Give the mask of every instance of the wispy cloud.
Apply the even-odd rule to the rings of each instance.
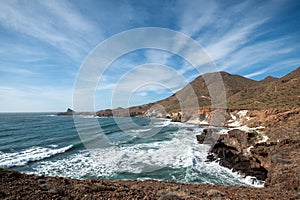
[[[13,87],[11,86],[0,86],[0,102],[1,100],[0,108],[1,112],[11,112],[9,111],[18,112],[22,112],[45,111],[56,111],[65,110],[65,108],[71,105],[72,88],[60,88],[60,89],[53,87],[20,86]]]
[[[161,40],[160,35],[146,33],[138,37],[145,40],[135,44],[136,37],[129,38],[121,44],[117,42],[109,46],[102,55],[110,57],[125,48],[129,48],[144,44],[159,44],[165,47],[181,53],[197,64],[195,67],[172,53],[157,49],[138,50],[122,56],[106,69],[96,90],[96,94],[101,96],[99,108],[106,108],[113,92],[119,91],[120,103],[128,97],[126,92],[135,94],[136,102],[142,103],[161,98],[178,89],[202,73],[215,70],[214,63],[219,69],[257,79],[269,74],[280,76],[300,65],[299,54],[300,49],[299,40],[300,29],[297,23],[300,18],[299,3],[293,0],[275,1],[229,1],[223,2],[214,0],[210,1],[171,1],[167,0],[157,1],[101,1],[93,0],[85,2],[62,0],[24,2],[16,0],[1,1],[0,12],[0,85],[1,111],[9,109],[13,110],[14,104],[16,109],[39,107],[42,111],[43,105],[53,110],[54,105],[62,109],[59,105],[70,106],[71,92],[77,71],[88,53],[102,41],[115,34],[132,28],[149,27],[158,27],[167,28],[181,32],[197,41],[206,51],[196,52],[195,48],[189,47],[187,39],[169,38]],[[99,79],[99,65],[104,68],[103,63],[90,63],[92,72],[83,79],[84,84]]]
[[[34,75],[37,74],[31,71],[26,69],[16,68],[3,68],[1,69],[0,67],[0,71],[4,72],[17,74],[26,76],[27,75]]]
[[[84,50],[86,53],[89,49],[89,39],[92,35],[88,33],[98,32],[92,24],[88,21],[66,1],[36,2],[36,4],[22,4],[15,1],[5,1],[1,3],[0,12],[1,12],[0,19],[1,24],[13,29],[21,34],[25,34],[33,37],[60,50],[67,55],[74,59],[82,58],[81,54]]]

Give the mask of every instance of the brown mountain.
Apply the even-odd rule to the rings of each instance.
[[[131,112],[127,113],[126,109],[119,108],[114,110],[102,110],[97,112],[97,116],[107,116],[115,110],[116,116],[143,116],[148,110],[148,112],[155,109],[163,111],[162,107],[167,113],[176,112],[182,110],[195,109],[195,102],[197,102],[199,108],[210,107],[213,101],[216,101],[214,105],[218,105],[217,99],[225,94],[223,88],[225,89],[226,97],[226,107],[232,109],[252,109],[263,108],[286,107],[295,107],[300,106],[300,66],[297,69],[281,78],[267,77],[261,81],[252,80],[239,75],[235,75],[224,72],[218,72],[205,74],[198,77],[189,84],[168,98],[156,102],[128,108]],[[220,77],[224,85],[221,88],[218,80]],[[210,91],[215,98],[211,99]],[[162,106],[153,106],[158,104]],[[164,116],[166,113],[162,113]]]
[[[297,69],[281,78],[267,81],[261,81],[257,84],[240,91],[234,95],[228,98],[228,107],[251,108],[265,108],[288,107],[295,107],[300,106],[300,87],[299,89],[300,81],[300,66]]]
[[[266,77],[262,80],[259,82],[263,83],[267,83],[277,80],[278,78],[272,76],[268,76]]]

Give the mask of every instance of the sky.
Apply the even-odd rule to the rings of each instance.
[[[300,1],[292,0],[257,1],[253,0],[246,1],[196,0],[187,1],[183,0],[140,0],[88,0],[84,1],[78,0],[67,1],[63,0],[34,0],[28,1],[0,0],[0,112],[52,112],[63,111],[73,105],[74,84],[82,66],[93,50],[107,40],[122,32],[134,29],[148,27],[155,27],[175,31],[183,34],[197,42],[207,54],[218,70],[241,75],[256,80],[260,80],[267,76],[281,77],[300,66]],[[118,106],[124,107],[152,102],[169,96],[199,75],[190,63],[183,58],[171,52],[159,49],[143,48],[121,55],[108,66],[101,76],[94,94],[94,109],[98,110]],[[156,35],[144,37],[145,41],[155,40]],[[114,46],[110,46],[107,51],[114,52]],[[149,77],[154,77],[155,81],[150,81]],[[123,87],[124,91],[114,94],[122,89]],[[132,88],[128,92],[125,88]],[[123,92],[128,94],[122,96]]]

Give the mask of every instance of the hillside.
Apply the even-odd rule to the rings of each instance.
[[[298,87],[300,84],[300,66],[297,69],[281,78],[267,77],[264,80],[256,81],[237,75],[230,74],[226,72],[210,73],[199,76],[188,85],[174,94],[167,98],[159,101],[129,108],[130,113],[127,113],[126,109],[118,108],[114,110],[114,116],[143,116],[150,113],[154,110],[158,111],[159,117],[163,117],[168,113],[177,112],[181,110],[188,110],[195,109],[195,99],[198,103],[196,107],[201,108],[206,107],[210,107],[212,100],[207,87],[211,87],[217,99],[218,99],[218,95],[224,95],[222,88],[214,86],[216,78],[220,75],[223,81],[226,95],[226,107],[230,109],[256,109],[282,107],[296,107],[300,105],[300,88]],[[98,116],[110,116],[113,114],[113,110],[108,109],[96,112]],[[160,107],[156,106],[157,104],[161,105]]]
[[[299,89],[300,81],[300,66],[299,68],[288,74],[278,79],[274,78],[270,79],[270,77],[267,82],[266,79],[257,83],[257,84],[240,91],[234,95],[228,98],[228,107],[235,108],[235,107],[242,108],[265,108],[288,107],[295,107],[300,106],[300,87]]]

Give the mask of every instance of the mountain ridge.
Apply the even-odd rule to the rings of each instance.
[[[96,112],[96,116],[144,116],[148,113],[158,109],[159,115],[155,117],[164,117],[169,113],[181,111],[181,110],[211,108],[212,106],[212,99],[208,87],[219,90],[220,91],[214,92],[215,98],[223,101],[226,100],[226,104],[220,107],[228,109],[257,109],[283,107],[291,107],[300,106],[300,89],[296,86],[300,84],[300,67],[280,78],[271,77],[269,76],[259,82],[242,76],[222,71],[204,74],[197,77],[187,85],[172,95],[164,99],[151,103],[129,107],[129,109],[122,108],[101,110]],[[225,91],[221,88],[212,87],[214,86],[216,76],[221,77],[223,82]],[[159,109],[156,105],[161,105]],[[213,106],[218,106],[218,104],[214,104]],[[222,99],[225,95],[226,99]],[[182,97],[179,101],[178,97]],[[193,102],[197,101],[197,105]],[[181,107],[181,105],[185,105],[185,107]]]

